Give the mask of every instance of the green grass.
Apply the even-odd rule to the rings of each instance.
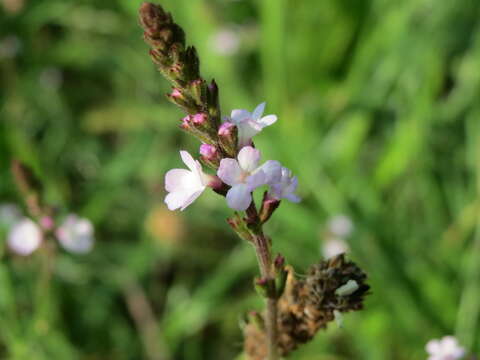
[[[425,359],[424,345],[429,339],[453,333],[474,353],[480,353],[479,181],[480,115],[480,3],[472,0],[401,0],[346,0],[178,1],[166,0],[162,3],[186,30],[188,41],[198,47],[204,76],[218,81],[224,116],[233,108],[252,108],[267,100],[267,112],[279,115],[279,122],[259,135],[256,143],[267,159],[278,159],[298,174],[302,204],[283,204],[267,229],[275,245],[300,272],[321,257],[322,232],[329,217],[342,213],[351,217],[356,227],[350,239],[351,257],[369,272],[372,291],[364,311],[346,316],[343,330],[334,325],[290,357],[295,360],[338,359],[398,360]],[[0,359],[154,359],[143,342],[153,336],[154,350],[173,359],[233,359],[241,353],[241,334],[238,324],[240,313],[262,306],[251,287],[251,279],[257,272],[253,250],[233,235],[224,220],[230,212],[222,199],[207,192],[183,213],[157,212],[155,235],[147,229],[147,217],[163,203],[163,174],[170,168],[180,166],[179,149],[196,152],[199,144],[179,131],[177,125],[182,114],[162,96],[170,89],[149,60],[135,14],[141,1],[121,0],[108,2],[51,0],[26,2],[18,14],[0,10],[0,41],[13,34],[22,42],[18,55],[0,60],[0,201],[21,203],[7,168],[13,156],[31,165],[43,182],[45,199],[59,208],[79,213],[95,222],[97,242],[94,252],[84,257],[59,252],[54,259],[54,274],[49,280],[42,271],[49,258],[41,251],[26,259],[13,256],[5,249],[2,231],[0,254]],[[211,37],[222,28],[234,26],[242,42],[237,54],[228,57],[212,51]],[[128,302],[134,296],[149,300],[153,313],[148,330],[139,328]],[[61,85],[52,80],[52,67],[62,74]],[[171,236],[164,228],[169,226],[184,230]]]

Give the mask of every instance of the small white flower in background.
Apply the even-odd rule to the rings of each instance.
[[[465,354],[465,349],[460,346],[456,338],[452,336],[446,336],[439,340],[434,339],[429,341],[426,345],[426,350],[429,355],[428,360],[455,360],[463,358]]]
[[[180,151],[181,158],[190,170],[182,169],[173,169],[167,172],[165,179],[165,190],[170,193],[165,197],[165,202],[170,210],[175,210],[179,208],[182,211],[194,201],[202,193],[212,180],[212,176],[207,175],[203,172],[201,164],[197,161],[186,151]]]
[[[328,222],[328,230],[335,236],[343,238],[348,237],[352,233],[353,229],[353,224],[351,220],[348,216],[344,215],[338,215],[331,218]]]
[[[322,252],[324,256],[324,257],[328,259],[346,252],[349,251],[349,247],[347,243],[342,238],[332,237],[328,237],[323,241]]]
[[[237,159],[229,158],[222,159],[217,173],[218,177],[225,183],[231,186],[226,196],[227,203],[230,208],[237,210],[246,210],[250,204],[252,200],[251,192],[261,186],[267,184],[268,181],[274,181],[279,175],[278,171],[280,167],[277,161],[268,161],[261,167],[258,166],[261,156],[260,151],[250,146],[244,146],[238,154]]]
[[[16,222],[18,222],[22,216],[21,217],[21,212],[18,206],[14,204],[10,204],[6,203],[7,204],[1,204],[0,207],[0,226],[10,227],[12,225]]]
[[[94,229],[92,223],[87,219],[78,217],[77,215],[71,214],[66,217],[62,223],[57,229],[55,233],[60,244],[64,249],[73,253],[84,254],[89,252],[93,248],[94,240]]]
[[[301,201],[300,197],[295,194],[298,184],[298,180],[296,176],[292,176],[292,171],[285,167],[281,167],[280,174],[281,174],[280,179],[276,182],[271,183],[271,190],[269,191],[269,195],[274,198],[278,200],[285,198],[292,202],[297,203]]]
[[[7,244],[10,249],[14,252],[19,255],[25,256],[29,255],[35,251],[40,245],[42,241],[42,233],[38,225],[28,218],[23,218],[14,224],[10,230],[7,239]]]
[[[232,111],[231,116],[229,120],[237,126],[238,130],[238,140],[239,148],[251,144],[251,138],[258,133],[265,127],[274,124],[277,120],[277,115],[272,115],[262,116],[265,108],[266,103],[264,102],[256,107],[252,114],[246,110],[238,109]]]
[[[210,45],[213,51],[221,55],[231,55],[235,54],[238,50],[240,45],[240,39],[237,31],[230,29],[226,28],[215,33],[210,39]]]

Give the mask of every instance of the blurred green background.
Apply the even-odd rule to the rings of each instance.
[[[279,160],[298,174],[302,204],[284,203],[266,228],[273,239],[275,251],[282,252],[300,273],[321,258],[330,219],[344,213],[353,223],[353,232],[346,238],[352,258],[369,273],[372,290],[364,311],[346,316],[343,330],[333,324],[290,358],[295,360],[334,359],[397,360],[426,358],[424,347],[427,340],[454,333],[472,353],[480,351],[480,3],[476,0],[256,0],[162,0],[162,4],[186,30],[189,43],[196,46],[202,59],[202,74],[219,82],[224,116],[235,108],[251,109],[267,100],[267,113],[276,113],[280,120],[254,139],[266,158]],[[242,343],[239,318],[242,313],[262,306],[250,283],[257,270],[253,249],[235,237],[223,220],[231,213],[223,199],[208,191],[184,212],[168,212],[163,204],[163,174],[170,168],[182,166],[178,153],[181,148],[196,154],[199,144],[176,128],[182,114],[162,96],[170,89],[149,59],[136,16],[140,0],[0,0],[0,201],[21,204],[8,170],[10,159],[16,157],[33,167],[43,182],[47,202],[93,220],[97,239],[93,253],[83,256],[59,252],[54,261],[52,278],[45,277],[42,251],[25,258],[11,254],[5,246],[5,231],[0,241],[0,359],[162,359],[234,359],[240,354]]]

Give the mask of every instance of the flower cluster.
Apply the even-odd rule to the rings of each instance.
[[[7,245],[11,251],[19,255],[28,256],[37,250],[42,244],[47,234],[53,234],[63,248],[72,253],[83,254],[87,253],[92,249],[94,242],[94,231],[92,223],[87,219],[81,218],[74,214],[70,214],[65,217],[57,227],[52,217],[48,216],[43,216],[37,223],[30,218],[22,215],[18,208],[14,205],[8,204],[0,205],[0,225],[7,230]]]
[[[218,163],[216,177],[205,174],[199,161],[195,161],[191,155],[185,151],[180,152],[183,161],[190,170],[180,169],[169,170],[165,178],[165,186],[168,193],[165,201],[169,209],[184,209],[194,201],[208,186],[219,189],[224,183],[230,187],[226,194],[227,203],[230,208],[241,211],[247,209],[252,201],[252,191],[267,184],[270,188],[266,198],[278,200],[285,198],[293,202],[299,202],[299,198],[295,193],[298,183],[297,178],[293,176],[290,170],[282,166],[278,161],[270,160],[260,165],[261,154],[259,150],[253,147],[252,137],[258,133],[265,127],[275,123],[278,118],[274,115],[262,116],[266,103],[262,103],[251,113],[245,110],[233,110],[230,117],[225,119],[218,132],[219,137],[231,137],[230,141],[237,140],[238,153],[236,158],[227,157],[219,158],[221,150],[210,144],[202,144],[200,148],[201,160],[215,168]],[[231,135],[236,131],[238,135],[237,139]]]

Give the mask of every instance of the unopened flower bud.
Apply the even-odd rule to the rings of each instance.
[[[265,192],[264,195],[259,215],[261,222],[264,223],[269,220],[273,213],[278,207],[280,204],[280,200],[274,198],[270,196],[269,196],[268,192]]]
[[[218,132],[219,139],[223,149],[227,152],[226,153],[232,157],[236,157],[238,132],[237,127],[232,123],[227,121],[222,124],[219,129]]]
[[[183,96],[180,90],[176,88],[174,88],[171,94],[171,97],[176,99],[180,99],[184,97]]]
[[[198,113],[194,115],[193,114],[192,121],[194,125],[201,126],[206,125],[208,118],[208,116],[204,113]]]
[[[205,81],[202,79],[196,79],[190,83],[190,87],[192,95],[194,99],[198,104],[202,104],[205,103],[206,97],[206,90]]]
[[[202,144],[199,151],[201,156],[201,160],[207,165],[215,169],[217,169],[220,163],[221,157],[219,152],[216,146],[209,144]]]
[[[265,298],[274,298],[275,296],[275,285],[272,279],[264,278],[255,278],[254,281],[254,286],[256,290],[259,295]]]
[[[246,240],[253,243],[253,238],[243,218],[237,213],[235,213],[232,217],[228,218],[227,217],[227,221],[230,226],[237,234],[241,239]]]

